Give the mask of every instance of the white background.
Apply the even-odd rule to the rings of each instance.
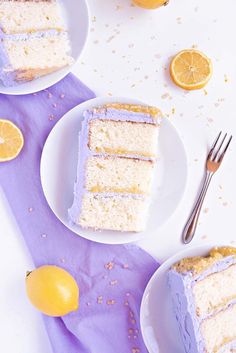
[[[219,241],[233,244],[235,240],[236,218],[236,96],[236,46],[235,42],[236,24],[235,18],[236,8],[236,0],[170,0],[169,6],[153,11],[147,11],[130,6],[130,0],[89,0],[91,16],[91,29],[87,46],[75,71],[79,78],[95,91],[97,95],[133,97],[160,107],[166,116],[177,128],[185,144],[188,156],[189,176],[187,189],[181,204],[173,216],[162,228],[157,230],[155,238],[138,243],[161,261],[184,247],[180,240],[181,231],[193,204],[203,175],[204,162],[207,150],[215,135],[221,130],[234,134],[235,138],[220,171],[215,175],[205,203],[196,237],[191,246],[212,241]],[[1,349],[11,353],[50,353],[51,349],[39,314],[31,307],[26,298],[24,287],[24,277],[26,270],[32,268],[31,260],[8,206],[2,194],[0,194],[0,224],[1,246],[0,266],[1,270],[0,310],[1,316],[0,335]],[[188,93],[173,85],[169,78],[168,67],[170,57],[178,51],[193,46],[203,51],[213,60],[213,76],[207,87],[203,90]]]

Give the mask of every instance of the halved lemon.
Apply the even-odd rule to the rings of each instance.
[[[197,50],[193,49],[188,49],[180,52],[172,59],[170,66],[170,74],[174,82],[179,86],[184,89],[189,90],[200,89],[204,87],[208,82],[212,74],[212,64],[210,59],[203,53]]]
[[[13,159],[18,156],[24,144],[24,139],[22,133],[18,127],[13,123],[10,120],[0,119],[0,162],[8,161]]]

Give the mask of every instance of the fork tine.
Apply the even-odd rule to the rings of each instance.
[[[222,131],[220,131],[218,135],[211,148],[207,157],[207,159],[210,159],[215,148],[217,144],[222,133]]]
[[[216,161],[218,155],[220,151],[227,136],[227,133],[226,133],[223,138],[214,156],[213,161]]]
[[[231,135],[224,149],[219,158],[219,162],[221,162],[222,161],[227,150],[232,140],[233,136]]]

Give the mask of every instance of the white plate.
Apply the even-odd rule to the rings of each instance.
[[[87,5],[86,0],[59,0],[61,4],[62,8],[62,15],[64,16],[70,39],[71,43],[71,54],[75,61],[74,65],[65,68],[37,79],[16,86],[10,87],[6,87],[0,82],[0,93],[18,95],[27,94],[40,91],[49,87],[56,83],[65,77],[72,70],[79,58],[85,45],[87,39],[89,28],[89,14]]]
[[[83,237],[97,242],[115,244],[126,243],[136,241],[145,236],[157,236],[157,228],[171,216],[181,199],[185,188],[187,176],[187,161],[184,147],[176,130],[167,119],[163,119],[162,125],[160,129],[159,144],[158,148],[160,157],[157,166],[153,186],[152,200],[150,210],[150,214],[146,231],[141,233],[132,233],[124,232],[84,230],[75,225],[71,226],[68,221],[67,209],[72,205],[73,197],[73,187],[76,176],[78,149],[78,133],[81,127],[81,123],[83,111],[89,108],[111,102],[119,102],[140,103],[139,101],[131,99],[116,97],[118,98],[96,98],[86,102],[76,107],[67,113],[55,126],[51,132],[45,144],[42,155],[41,164],[41,180],[44,193],[50,207],[57,217],[70,229]]]
[[[149,353],[184,353],[184,350],[175,316],[174,315],[172,309],[172,304],[167,283],[167,272],[173,264],[186,257],[199,256],[206,255],[214,246],[227,246],[224,244],[209,244],[196,247],[190,246],[172,257],[162,264],[154,274],[150,280],[145,290],[141,304],[140,321],[143,338]]]

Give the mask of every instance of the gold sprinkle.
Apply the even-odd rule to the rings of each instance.
[[[93,16],[92,18],[92,22],[96,22],[96,16]]]
[[[175,114],[175,108],[172,108],[172,114]]]
[[[228,78],[226,74],[224,76],[224,82],[227,83],[228,82]]]
[[[204,94],[204,95],[208,95],[208,91],[205,89],[203,90]]]

